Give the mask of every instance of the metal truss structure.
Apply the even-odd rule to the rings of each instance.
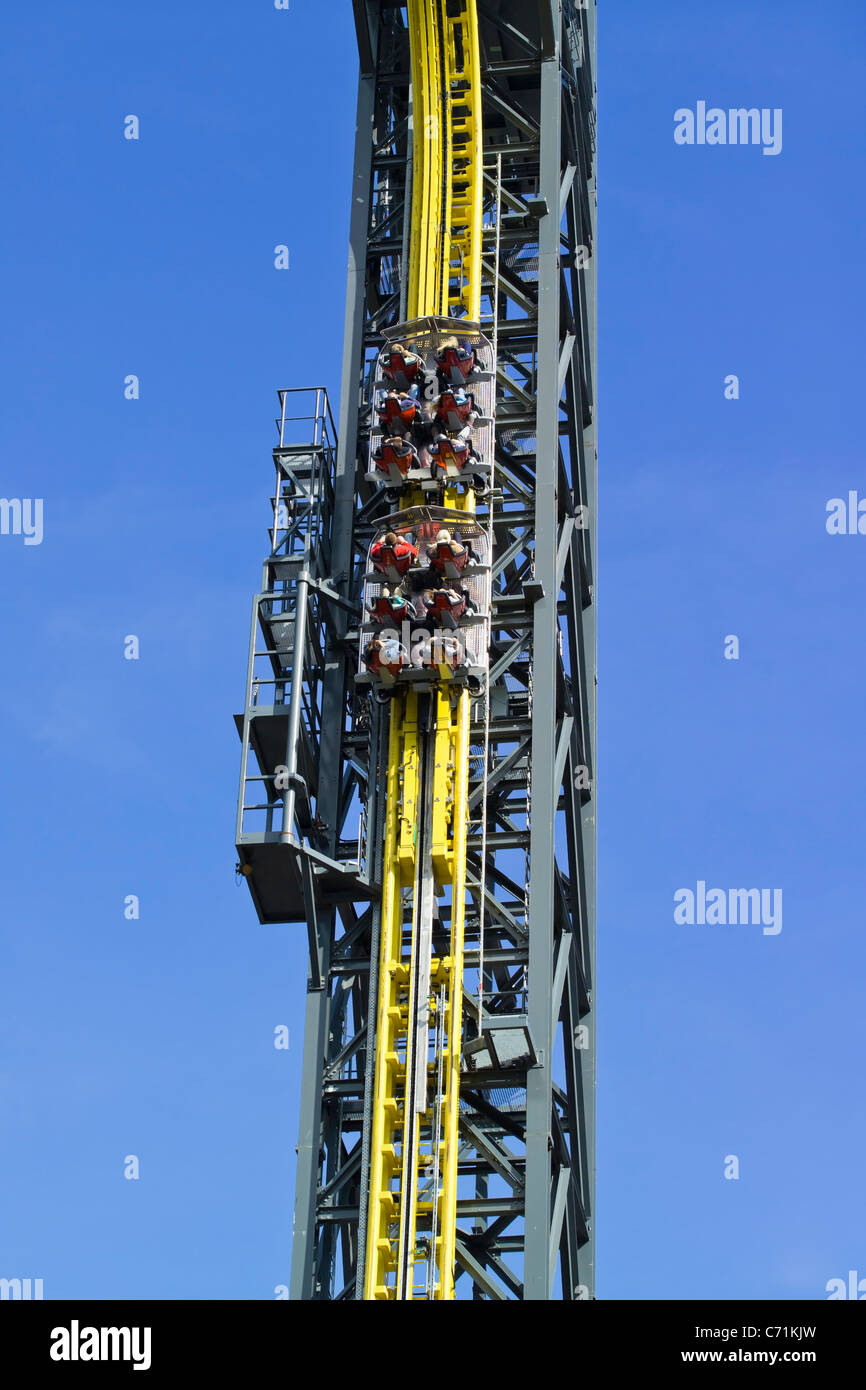
[[[596,508],[595,373],[595,10],[569,0],[429,0],[449,23],[473,5],[479,33],[483,198],[480,331],[495,348],[495,459],[493,487],[475,515],[493,534],[488,687],[471,703],[466,824],[462,1031],[452,1288],[456,1298],[566,1300],[594,1297],[595,631],[593,564]],[[421,138],[414,115],[409,10],[388,0],[353,0],[360,66],[339,438],[322,388],[308,393],[281,391],[269,551],[254,606],[245,708],[237,720],[243,748],[236,849],[261,922],[306,922],[310,948],[291,1285],[293,1299],[362,1299],[368,1248],[385,827],[388,813],[390,710],[356,682],[362,582],[370,543],[390,507],[385,491],[367,478],[376,364],[381,349],[406,320],[413,176]],[[447,932],[447,905],[433,927]]]

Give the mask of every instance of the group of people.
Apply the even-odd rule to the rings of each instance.
[[[475,366],[475,352],[469,343],[460,344],[456,338],[446,338],[435,355],[439,393],[427,409],[420,399],[420,387],[424,380],[424,361],[402,344],[395,344],[382,356],[382,370],[393,385],[377,400],[376,411],[385,437],[372,456],[374,465],[391,478],[395,468],[404,478],[410,469],[428,468],[433,479],[453,477],[479,456],[470,443],[471,433],[478,416],[475,399],[464,387]]]
[[[379,629],[363,647],[363,660],[367,669],[386,683],[406,668],[435,670],[444,677],[465,663],[465,649],[459,633],[461,619],[476,608],[460,578],[468,563],[479,560],[471,545],[442,526],[431,539],[416,542],[411,533],[388,530],[378,537],[370,549],[370,563],[382,582],[374,598],[367,600],[367,616]],[[372,456],[373,466],[396,485],[412,470],[428,470],[433,480],[452,480],[479,458],[470,441],[479,415],[474,395],[468,388],[477,365],[473,344],[451,337],[443,339],[435,355],[436,385],[429,379],[424,359],[402,343],[395,343],[381,356],[381,367],[389,385],[374,405],[384,436]],[[413,624],[411,644],[404,623]],[[395,636],[395,629],[403,633],[404,642]]]
[[[412,567],[421,564],[419,549],[414,543],[410,532],[400,535],[393,531],[387,531],[371,546],[370,557],[374,569],[399,583]],[[433,540],[424,547],[426,564],[433,576],[433,582],[437,583],[442,576],[454,577],[465,568],[470,559],[477,559],[471,546],[464,543],[457,535],[452,537],[450,530],[440,527]]]
[[[394,675],[409,664],[418,668],[446,666],[453,670],[463,663],[465,653],[460,639],[451,635],[458,631],[460,618],[475,607],[466,590],[449,585],[415,590],[408,586],[399,585],[392,588],[385,585],[367,606],[371,619],[384,629],[391,629],[390,635],[385,632],[373,636],[364,649],[364,663],[376,675],[384,668]],[[413,623],[412,643],[404,643],[392,633],[395,626],[405,623]]]
[[[441,674],[458,670],[465,660],[465,653],[462,644],[457,636],[436,631],[432,633],[422,632],[409,649],[395,636],[376,635],[364,648],[364,661],[367,668],[372,674],[380,676],[386,671],[393,678],[407,668],[434,670]]]
[[[373,621],[379,624],[401,624],[406,621],[437,627],[456,629],[462,616],[468,611],[475,611],[475,606],[467,590],[450,584],[414,589],[409,584],[391,586],[384,585],[374,599],[368,601],[367,610]]]
[[[469,561],[477,559],[471,547],[442,527],[425,547],[423,559],[411,535],[388,531],[375,542],[370,553],[372,567],[389,580],[367,604],[367,611],[374,624],[392,627],[408,622],[418,625],[411,650],[393,637],[375,635],[366,646],[363,653],[365,666],[376,675],[387,669],[393,676],[406,666],[458,669],[465,657],[462,642],[450,635],[458,630],[461,618],[476,608],[467,590],[460,585],[458,577]]]
[[[434,357],[440,388],[450,384],[459,386],[465,383],[471,375],[476,365],[474,348],[467,339],[460,343],[456,337],[447,337],[442,342]],[[381,365],[387,379],[393,382],[396,389],[406,392],[417,398],[420,386],[424,378],[424,360],[401,343],[395,343],[382,355]]]

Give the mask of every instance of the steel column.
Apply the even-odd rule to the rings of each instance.
[[[341,593],[346,589],[351,570],[355,467],[357,440],[357,373],[362,344],[367,231],[369,216],[375,78],[360,77],[357,106],[357,139],[353,182],[343,364],[334,517],[333,583]],[[290,1295],[292,1299],[313,1299],[321,1294],[314,1286],[316,1203],[320,1166],[323,1072],[328,1040],[329,993],[327,988],[334,912],[318,917],[322,985],[314,989],[312,967],[306,1007]],[[346,674],[345,655],[339,651],[331,651],[325,681],[322,725],[321,766],[337,769],[341,766]],[[320,807],[322,818],[330,829],[331,853],[335,853],[340,778],[326,778]]]
[[[542,591],[535,604],[533,628],[533,712],[530,859],[529,956],[529,1024],[539,1050],[539,1063],[527,1072],[526,1190],[524,1299],[545,1300],[551,1297],[549,1240],[551,1220],[551,1172],[550,1139],[553,1074],[553,1037],[550,1019],[550,996],[553,974],[553,939],[554,815],[559,789],[554,785],[557,634],[557,486],[559,443],[559,227],[561,88],[558,41],[561,23],[557,18],[555,54],[541,63],[541,170],[539,194],[549,208],[539,225],[538,363],[534,576]]]

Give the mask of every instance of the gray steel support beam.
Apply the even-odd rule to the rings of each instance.
[[[352,0],[359,54],[360,71],[362,78],[372,74],[375,66],[372,36],[373,18],[370,13],[370,7],[367,0]]]
[[[585,1020],[588,1032],[588,1046],[580,1051],[579,1059],[583,1114],[582,1133],[585,1192],[583,1197],[586,1213],[588,1239],[578,1252],[579,1282],[583,1296],[595,1297],[595,1207],[596,1183],[595,1162],[596,1126],[596,883],[597,863],[596,782],[597,771],[596,748],[597,630],[596,605],[594,601],[582,612],[582,622],[588,728],[593,782],[591,799],[581,809],[581,826],[587,946],[584,967],[590,994],[591,1009]],[[586,442],[587,487],[590,518],[589,542],[592,565],[597,565],[597,421],[594,417],[584,435]],[[593,270],[582,269],[582,279],[586,316],[591,388],[594,392],[597,366],[597,284],[593,251]],[[590,70],[594,82],[596,69],[596,7],[592,2],[586,14]],[[596,222],[596,189],[594,184],[589,193],[592,246],[597,247]]]
[[[538,4],[540,30],[543,56],[545,59],[558,56],[558,43],[561,26],[561,7],[557,0],[537,0]]]
[[[462,1241],[458,1238],[456,1242],[456,1254],[457,1264],[469,1274],[477,1286],[483,1289],[489,1299],[496,1301],[507,1301],[507,1294],[505,1290],[483,1267],[470,1252]]]
[[[355,471],[358,425],[358,370],[362,354],[367,230],[369,217],[375,78],[362,75],[359,82],[357,109],[357,138],[352,193],[344,349],[334,513],[333,583],[340,589],[347,584],[351,571]],[[316,1205],[320,1165],[323,1083],[328,1037],[329,999],[327,989],[334,913],[329,912],[325,923],[327,938],[318,942],[323,982],[315,989],[315,968],[311,969],[306,1006],[290,1294],[293,1300],[310,1300],[320,1294],[314,1287]],[[320,767],[339,768],[344,717],[345,657],[339,649],[328,652],[323,707]],[[318,811],[331,830],[330,852],[334,854],[338,817],[339,777],[325,778]],[[338,621],[346,624],[342,612]]]
[[[557,43],[553,55],[541,63],[541,164],[539,193],[549,210],[539,223],[539,277],[535,578],[543,591],[534,608],[533,655],[532,813],[530,847],[529,948],[529,1025],[539,1053],[539,1064],[527,1073],[526,1185],[524,1299],[549,1300],[552,1295],[550,1249],[551,1209],[551,1170],[550,1141],[553,1070],[553,1036],[549,1001],[553,975],[554,859],[555,837],[554,814],[560,789],[555,784],[555,724],[558,617],[557,606],[557,482],[559,447],[558,417],[560,269],[559,199],[561,152],[561,86],[558,39],[561,28],[561,0],[549,0],[555,10]]]

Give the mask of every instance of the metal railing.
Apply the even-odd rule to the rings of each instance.
[[[248,660],[242,736],[242,761],[237,820],[238,844],[254,833],[249,820],[264,821],[264,838],[291,839],[294,827],[300,742],[310,749],[316,747],[321,733],[321,682],[324,668],[325,616],[314,583],[327,574],[338,436],[325,387],[280,389],[280,413],[276,420],[279,442],[274,451],[276,483],[272,498],[271,554],[265,560],[263,590],[254,599]],[[279,779],[273,768],[259,767],[251,726],[254,721],[288,717]]]

